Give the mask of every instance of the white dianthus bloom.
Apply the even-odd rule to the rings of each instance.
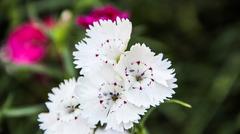
[[[41,122],[40,127],[40,128],[46,132],[43,133],[48,134],[79,134],[80,131],[81,133],[82,134],[88,134],[92,133],[92,129],[90,128],[94,127],[86,123],[86,122],[81,116],[81,110],[79,109],[79,105],[80,105],[76,96],[75,95],[75,89],[77,81],[73,78],[69,80],[65,80],[63,84],[62,82],[59,87],[60,88],[56,87],[52,89],[53,93],[49,93],[49,102],[46,103],[48,110],[49,108],[49,113],[40,113],[38,121]]]
[[[113,69],[112,65],[104,65],[104,67],[96,72],[90,72],[83,77],[79,79],[79,84],[77,87],[77,95],[81,104],[80,107],[82,109],[83,117],[87,118],[90,123],[95,124],[100,121],[101,125],[106,124],[106,129],[111,129],[122,132],[126,129],[132,128],[133,123],[138,123],[141,114],[142,116],[146,110],[142,107],[138,107],[134,105],[126,99],[125,92],[126,94],[126,89],[122,79]]]
[[[80,42],[76,45],[77,51],[73,52],[74,58],[75,59],[74,63],[76,64],[76,68],[82,68],[81,73],[85,74],[84,73],[90,70],[92,71],[94,69],[98,66],[100,67],[103,64],[108,64],[115,65],[117,62],[120,56],[125,50],[127,48],[128,42],[129,41],[132,29],[132,25],[130,21],[127,19],[123,19],[117,18],[114,22],[110,20],[101,20],[98,22],[94,22],[92,26],[90,26],[90,28],[86,30],[86,33],[87,37],[85,38]]]
[[[121,75],[125,81],[125,85],[128,90],[125,95],[130,102],[138,106],[143,106],[146,108],[158,105],[166,99],[171,97],[175,93],[173,89],[177,87],[176,83],[175,85],[176,80],[174,72],[174,69],[169,69],[172,63],[166,59],[163,59],[163,54],[156,55],[147,47],[144,45],[137,44],[133,46],[132,45],[131,49],[121,56],[120,60],[115,69]]]
[[[109,129],[111,130],[100,129],[100,128],[96,130],[94,134],[130,134],[126,131],[122,132],[116,131]]]

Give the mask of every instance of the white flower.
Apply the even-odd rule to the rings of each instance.
[[[119,76],[113,69],[112,65],[104,65],[104,67],[96,72],[90,72],[83,77],[79,79],[79,84],[77,87],[77,95],[81,104],[80,107],[82,109],[83,117],[87,118],[90,123],[95,124],[100,121],[102,125],[106,123],[106,129],[111,129],[123,132],[125,128],[126,130],[132,127],[134,123],[138,123],[141,114],[142,116],[146,110],[142,107],[138,107],[134,105],[127,100],[125,95],[126,91],[123,81]]]
[[[128,90],[125,95],[130,102],[138,106],[143,106],[147,108],[151,106],[155,106],[158,105],[166,99],[170,97],[175,93],[173,89],[178,86],[173,82],[176,82],[175,74],[174,73],[174,69],[169,69],[171,62],[166,59],[163,59],[163,55],[161,54],[156,55],[147,47],[144,45],[137,44],[133,46],[132,45],[131,49],[121,56],[119,63],[116,66],[116,71],[122,76],[125,81],[125,85]]]
[[[76,68],[82,68],[81,73],[84,73],[83,74],[88,71],[91,70],[91,71],[97,67],[99,67],[103,64],[108,64],[115,65],[118,60],[120,56],[125,50],[127,47],[128,41],[129,41],[132,28],[132,26],[131,22],[127,19],[123,19],[117,18],[116,21],[112,22],[111,20],[101,20],[98,22],[94,22],[93,25],[86,32],[87,37],[80,42],[76,45],[77,51],[73,52],[74,58],[75,59],[74,63],[76,64]]]
[[[111,130],[99,129],[101,128],[97,129],[95,133],[93,134],[130,134],[126,131],[122,132],[116,131],[109,129]]]
[[[40,113],[38,121],[41,122],[40,127],[43,130],[45,130],[45,134],[79,134],[79,130],[83,134],[90,134],[92,131],[91,127],[92,128],[93,126],[88,125],[84,119],[82,119],[80,112],[78,99],[76,98],[75,93],[76,80],[74,78],[67,81],[67,80],[60,84],[59,88],[57,87],[53,88],[51,92],[54,92],[49,94],[49,100],[51,101],[46,103],[48,110],[49,108],[49,113]]]

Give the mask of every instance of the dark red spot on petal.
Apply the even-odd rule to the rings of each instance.
[[[134,69],[130,69],[129,72],[134,72],[135,70]]]
[[[94,55],[97,57],[100,55],[98,54]]]
[[[103,100],[100,100],[100,104],[104,103],[103,102]]]
[[[139,65],[140,63],[140,61],[135,62]]]

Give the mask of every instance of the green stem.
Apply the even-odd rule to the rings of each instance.
[[[191,108],[193,107],[189,104],[180,100],[175,99],[171,99],[171,100],[166,101],[166,103],[173,103],[178,104],[185,107],[190,108]]]
[[[149,134],[147,130],[144,126],[138,125],[136,128],[135,133],[133,134]]]
[[[72,56],[68,48],[69,47],[65,47],[63,50],[63,60],[65,69],[69,77],[71,77],[75,76],[74,65],[73,66]]]
[[[146,121],[152,112],[154,111],[155,107],[151,107],[148,111],[143,117],[140,123],[140,126],[144,126]]]
[[[131,130],[131,134],[135,134],[135,126],[133,126]]]
[[[145,123],[148,118],[150,115],[155,109],[155,107],[151,107],[143,117],[139,124],[135,124],[133,128],[131,130],[131,134],[148,134],[148,132],[145,127]]]

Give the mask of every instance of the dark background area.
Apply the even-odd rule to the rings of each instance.
[[[67,9],[73,14],[73,18],[79,15],[86,14],[93,8],[108,4],[112,4],[123,10],[127,10],[132,14],[130,19],[133,23],[133,31],[130,46],[135,42],[145,43],[157,53],[162,52],[165,56],[171,60],[176,71],[179,86],[176,90],[175,99],[182,100],[192,105],[192,110],[175,104],[164,103],[155,109],[147,121],[147,128],[150,134],[240,134],[240,79],[239,75],[240,71],[240,0],[111,0],[34,0],[0,0],[0,45],[3,46],[10,31],[16,26],[33,18],[42,18],[50,15],[58,18],[63,10]],[[39,110],[47,99],[47,94],[52,87],[56,86],[65,78],[72,77],[66,71],[62,62],[58,59],[46,58],[43,62],[48,68],[60,73],[51,75],[46,71],[35,69],[16,69],[13,67],[0,62],[0,134],[42,134],[38,127],[37,116]],[[72,21],[70,29],[63,40],[63,44],[68,46],[70,51],[74,49],[74,44],[80,40],[84,35],[84,29],[80,28]],[[9,110],[8,114],[2,114],[4,110]]]

